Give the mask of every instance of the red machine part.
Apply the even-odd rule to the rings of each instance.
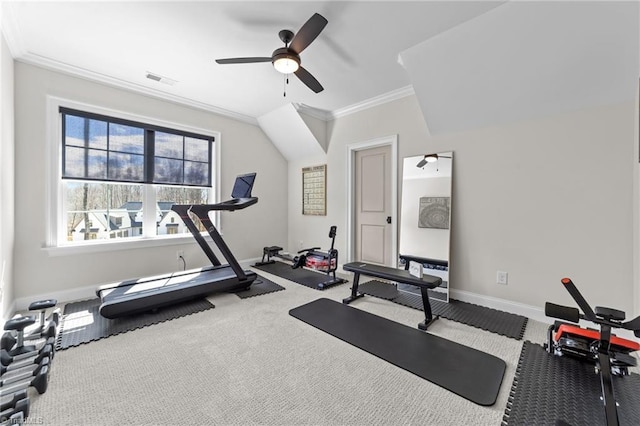
[[[557,342],[564,334],[578,336],[594,340],[600,340],[600,333],[595,330],[585,329],[580,327],[567,324],[563,324],[559,326],[558,330],[554,336],[554,340]],[[615,336],[611,336],[611,345],[618,348],[618,350],[627,353],[640,350],[640,343],[619,337]]]

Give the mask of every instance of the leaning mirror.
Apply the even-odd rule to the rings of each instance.
[[[430,292],[430,297],[448,302],[451,212],[452,170],[453,152],[444,152],[404,158],[400,223],[399,266],[408,270],[411,261],[421,264],[423,274],[438,276],[443,280],[442,285]],[[419,287],[405,284],[398,284],[398,290],[421,295]]]

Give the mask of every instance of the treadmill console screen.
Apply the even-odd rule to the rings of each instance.
[[[234,185],[232,192],[231,197],[235,199],[242,198],[250,198],[251,196],[252,188],[256,177],[256,173],[251,173],[249,174],[241,175],[237,176]]]

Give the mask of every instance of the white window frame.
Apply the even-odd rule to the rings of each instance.
[[[43,248],[51,256],[69,255],[85,253],[181,244],[192,242],[194,238],[189,234],[167,235],[151,235],[148,229],[155,229],[155,224],[148,226],[147,221],[155,221],[154,215],[145,215],[144,234],[139,237],[129,237],[125,239],[105,240],[97,240],[69,243],[67,240],[66,229],[64,225],[66,212],[66,186],[62,179],[62,115],[59,110],[63,107],[168,128],[214,137],[211,163],[214,168],[211,178],[212,186],[208,202],[213,203],[220,199],[220,162],[221,136],[219,132],[157,119],[53,96],[47,96],[47,121],[48,157],[46,174],[48,181],[45,207],[46,227],[46,241]],[[143,206],[155,199],[155,185],[143,184]],[[212,219],[219,228],[219,214],[216,213]]]

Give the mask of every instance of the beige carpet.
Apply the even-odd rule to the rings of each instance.
[[[340,300],[349,294],[349,286],[339,286],[320,292],[265,273],[267,278],[286,287],[285,291],[242,300],[232,293],[211,296],[214,309],[59,352],[54,360],[48,391],[41,396],[32,391],[31,422],[47,425],[226,425],[230,424],[301,425],[400,425],[499,425],[505,408],[522,342],[444,319],[436,320],[429,332],[502,358],[508,365],[497,403],[492,407],[481,407],[314,328],[288,315],[290,309],[321,297]],[[422,312],[372,297],[363,297],[351,305],[413,327],[424,318]],[[540,343],[544,342],[546,325],[530,320],[524,338]]]

